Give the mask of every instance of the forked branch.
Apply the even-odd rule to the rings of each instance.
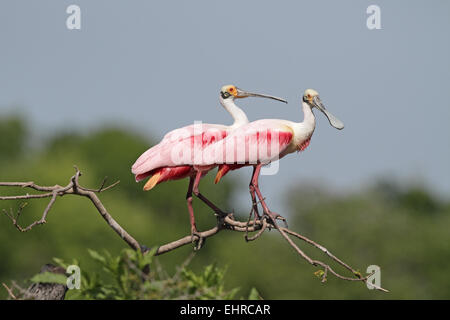
[[[42,186],[38,185],[33,182],[0,182],[0,187],[18,187],[31,189],[44,193],[36,194],[29,194],[13,196],[0,196],[0,200],[24,200],[50,198],[49,202],[40,219],[33,222],[25,227],[20,226],[18,220],[26,203],[21,204],[15,216],[12,209],[8,212],[7,210],[3,210],[4,214],[9,218],[17,229],[22,232],[26,232],[38,225],[47,223],[47,216],[50,210],[56,201],[57,197],[62,197],[66,195],[74,195],[86,197],[90,200],[107,223],[130,247],[136,250],[140,249],[139,243],[118,224],[107,211],[96,194],[110,189],[118,184],[119,181],[105,187],[106,177],[103,181],[101,185],[98,189],[91,189],[83,187],[79,183],[79,178],[82,173],[76,166],[75,173],[70,179],[69,183],[65,186],[56,185],[52,186]]]
[[[215,235],[223,230],[229,230],[245,233],[246,242],[258,239],[267,228],[276,229],[295,251],[305,260],[312,265],[323,269],[316,273],[325,282],[329,273],[343,280],[364,282],[376,289],[385,292],[389,292],[385,289],[367,282],[371,275],[364,277],[358,272],[338,258],[323,246],[308,238],[285,227],[281,227],[269,217],[265,216],[246,221],[237,221],[231,213],[223,216],[217,216],[217,223],[213,228],[200,232],[196,236],[188,235],[172,242],[159,246],[155,254],[160,255],[171,251],[183,246],[195,243],[195,249],[200,249],[206,239]],[[105,187],[106,177],[102,182],[99,188],[95,189],[85,188],[78,183],[81,175],[81,171],[75,166],[75,173],[66,186],[41,186],[31,182],[0,182],[0,187],[17,187],[34,190],[41,193],[10,196],[0,196],[0,200],[13,200],[50,199],[40,219],[33,222],[25,227],[20,226],[18,220],[27,203],[21,204],[15,214],[12,210],[3,210],[4,214],[11,220],[13,225],[21,232],[26,232],[37,226],[47,222],[47,216],[57,199],[66,195],[74,195],[86,197],[90,200],[109,226],[134,250],[141,250],[145,253],[150,250],[141,244],[113,219],[98,197],[97,194],[115,187],[119,181]],[[322,261],[313,259],[297,246],[292,238],[296,238],[310,245],[326,254],[329,258],[337,263],[350,272],[353,276],[345,276],[336,271],[328,264]],[[255,232],[253,236],[249,236],[249,232]]]

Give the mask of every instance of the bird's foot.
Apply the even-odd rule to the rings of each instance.
[[[205,243],[206,242],[206,238],[202,236],[200,232],[199,233],[195,227],[191,229],[191,242],[193,245],[194,251],[197,251],[201,249]]]

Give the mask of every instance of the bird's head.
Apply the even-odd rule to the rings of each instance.
[[[284,99],[273,96],[263,94],[248,92],[237,87],[233,85],[226,85],[221,88],[220,94],[222,99],[226,100],[228,99],[233,100],[236,98],[257,97],[259,97],[271,99],[286,103],[288,102]]]
[[[344,128],[344,125],[342,121],[341,121],[329,112],[324,106],[321,100],[317,91],[313,89],[307,89],[304,94],[303,97],[303,102],[307,104],[312,108],[316,107],[318,109],[323,113],[325,114],[329,121],[332,126],[340,130]]]
[[[319,95],[317,91],[313,89],[306,89],[304,94],[303,96],[303,100],[304,102],[312,104],[315,97],[319,97]]]

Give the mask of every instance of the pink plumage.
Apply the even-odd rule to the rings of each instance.
[[[149,149],[140,156],[132,166],[132,172],[135,176],[136,181],[140,181],[159,172],[160,176],[158,183],[169,180],[181,179],[189,176],[190,170],[187,169],[192,166],[185,164],[196,164],[195,158],[202,154],[203,150],[210,145],[226,137],[227,133],[226,127],[221,125],[205,124],[197,124],[174,130],[165,135],[160,143]]]
[[[277,158],[284,156],[284,152],[292,142],[293,134],[292,130],[286,126],[274,125],[273,121],[265,120],[260,120],[241,127],[230,134],[224,139],[215,144],[208,147],[204,150],[206,161],[202,164],[211,164],[209,163],[219,164],[218,172],[215,179],[215,183],[218,183],[222,177],[226,175],[229,171],[238,169],[247,166],[252,166],[258,163],[267,163]],[[211,154],[211,158],[207,157]]]
[[[276,123],[276,126],[272,121],[264,120],[260,120],[241,127],[235,130],[226,137],[218,142],[207,147],[203,151],[202,162],[192,162],[193,165],[232,164],[246,164],[267,163],[273,160],[284,156],[286,150],[291,144],[293,136],[292,130],[287,126]]]
[[[132,166],[132,171],[137,182],[149,177],[143,189],[147,191],[164,181],[180,179],[189,177],[189,182],[186,200],[190,217],[191,231],[194,235],[197,231],[192,204],[192,193],[198,197],[216,213],[223,212],[199,192],[199,180],[209,171],[217,166],[216,162],[206,164],[203,155],[205,149],[221,141],[237,128],[248,123],[248,119],[244,112],[234,103],[235,98],[244,98],[252,96],[268,98],[284,102],[284,99],[262,94],[247,92],[232,85],[222,87],[218,100],[234,119],[234,123],[230,126],[211,124],[195,124],[174,130],[165,135],[161,142],[143,153]]]

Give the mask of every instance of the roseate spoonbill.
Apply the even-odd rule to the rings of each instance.
[[[234,102],[236,98],[256,97],[260,97],[272,99],[287,103],[286,100],[273,96],[245,91],[233,85],[226,85],[221,88],[219,99],[220,103],[230,114],[234,118],[234,123],[229,126],[217,124],[196,124],[173,130],[165,135],[160,143],[149,149],[140,156],[132,166],[132,172],[135,176],[137,182],[149,177],[149,179],[143,188],[146,191],[150,190],[160,183],[170,180],[176,180],[189,177],[189,184],[186,197],[190,220],[192,235],[197,234],[192,204],[192,193],[200,199],[217,213],[221,215],[222,211],[200,193],[198,188],[201,177],[217,165],[197,166],[195,156],[197,154],[201,155],[202,150],[208,146],[224,138],[232,131],[249,122],[247,117],[243,110],[238,107]]]
[[[302,106],[304,117],[303,122],[298,123],[286,120],[270,119],[258,120],[242,126],[235,130],[222,140],[213,145],[208,146],[203,152],[210,157],[205,157],[204,165],[219,164],[219,169],[215,180],[216,184],[228,171],[237,169],[246,166],[253,166],[253,172],[249,187],[253,203],[253,210],[258,217],[255,192],[260,201],[264,212],[275,222],[276,218],[285,219],[269,210],[259,189],[258,182],[260,171],[262,166],[296,151],[303,151],[309,146],[312,135],[315,129],[315,116],[312,108],[316,108],[324,113],[333,127],[340,130],[344,128],[344,124],[327,110],[322,103],[318,93],[312,89],[307,89],[303,95]]]

